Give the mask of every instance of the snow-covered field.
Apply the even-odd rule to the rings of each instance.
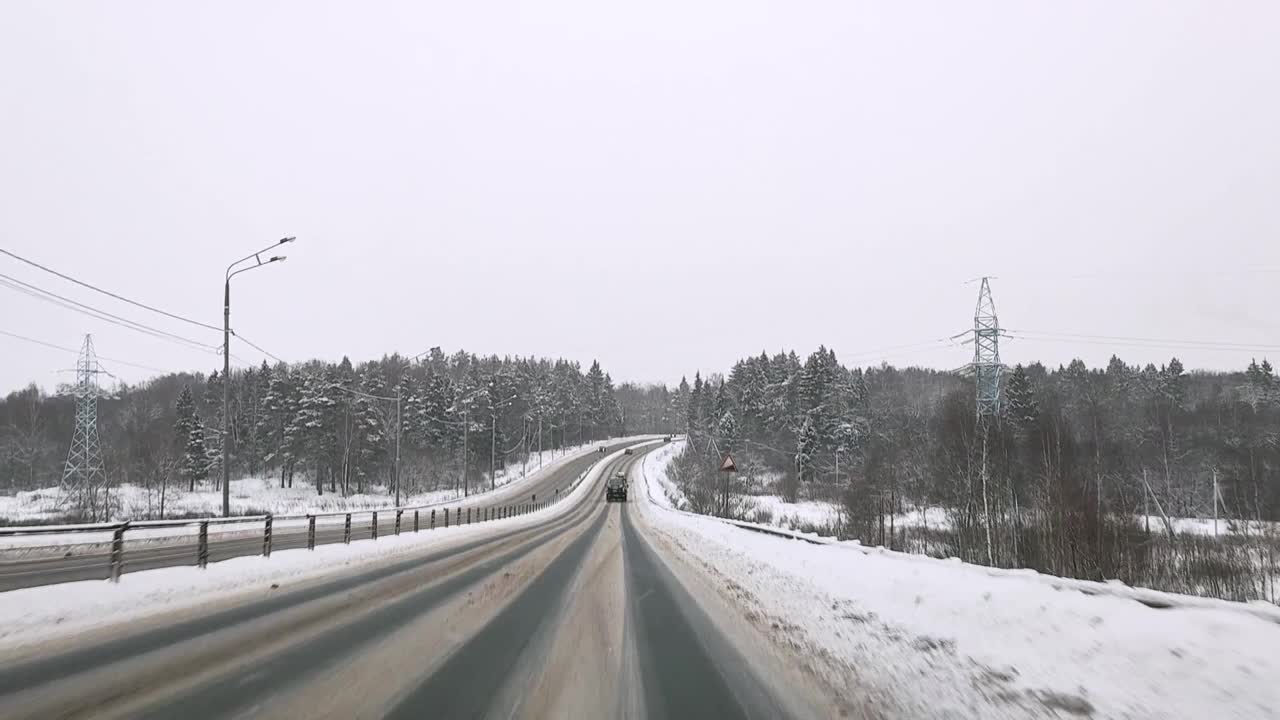
[[[831,528],[837,525],[840,519],[839,509],[832,503],[816,501],[802,501],[795,503],[786,502],[780,495],[754,495],[745,498],[746,509],[742,516],[744,520],[769,524],[788,529]]]
[[[672,510],[658,498],[668,485],[664,461],[656,452],[642,468],[654,503],[642,503],[653,528],[690,552],[708,573],[722,577],[743,609],[743,618],[810,659],[816,671],[853,695],[870,695],[886,717],[971,717],[1280,718],[1280,609],[1265,603],[1247,605],[1048,577],[1029,571],[1000,570],[828,541],[818,545],[749,532],[722,521]],[[1131,598],[1161,599],[1172,607],[1157,610]]]
[[[382,487],[371,488],[372,492],[345,496],[330,493],[326,487],[324,495],[317,495],[315,487],[299,476],[291,488],[280,488],[278,478],[254,478],[231,481],[230,499],[232,514],[293,514],[375,509],[394,505],[393,493]],[[59,522],[66,512],[60,487],[20,492],[13,496],[0,496],[0,524],[9,523]],[[219,516],[222,510],[221,491],[208,484],[194,492],[171,487],[165,503],[165,516],[170,517]],[[140,486],[126,484],[110,490],[117,499],[119,510],[116,520],[154,518],[159,516],[159,497]],[[402,495],[401,504],[407,506],[428,505],[452,501],[462,496],[461,489],[449,489]],[[535,472],[540,465],[538,453],[532,453],[526,465],[517,464],[498,471],[493,484],[500,488]],[[595,449],[597,442],[542,452],[541,465]],[[487,480],[482,487],[472,488],[471,495],[477,495],[492,490]]]
[[[507,519],[379,538],[373,541],[318,546],[315,550],[276,551],[270,558],[244,557],[211,564],[205,569],[178,567],[125,574],[118,584],[101,581],[87,581],[0,592],[0,654],[11,653],[33,645],[162,612],[171,612],[269,593],[287,585],[311,581],[364,564],[395,559],[430,548],[448,548],[495,532],[541,524],[570,510],[589,490],[594,478],[607,464],[597,463],[560,502],[536,512]],[[605,459],[621,456],[621,450]],[[565,462],[558,457],[555,466]]]

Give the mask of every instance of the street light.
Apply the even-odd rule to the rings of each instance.
[[[229,419],[229,402],[230,380],[229,376],[230,296],[230,281],[235,275],[270,264],[285,261],[285,256],[277,255],[263,260],[261,255],[276,247],[295,241],[295,237],[289,236],[284,238],[261,250],[246,256],[232,263],[227,267],[224,284],[224,340],[223,409],[222,448],[222,468],[223,472],[222,495],[223,513],[224,517],[230,517],[229,492],[230,470],[229,460],[230,444]],[[237,269],[235,267],[253,259],[255,264]]]

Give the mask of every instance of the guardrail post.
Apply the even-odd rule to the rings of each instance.
[[[378,538],[378,514],[377,510],[372,512],[371,534],[371,538],[375,540]]]
[[[468,525],[472,523],[472,510],[469,506],[467,509],[467,523]]]
[[[314,550],[315,546],[315,539],[316,519],[314,515],[308,515],[308,550]]]
[[[272,514],[267,514],[265,520],[264,528],[263,551],[263,557],[269,557],[271,553],[272,539]]]
[[[489,514],[490,510],[487,506],[484,510],[484,518],[482,522],[488,522],[490,518],[489,519]]]
[[[402,510],[397,509],[395,519],[395,535],[400,535]]]
[[[129,524],[127,521],[114,528],[110,561],[110,578],[112,582],[118,582],[119,578],[123,571],[123,556],[124,534]]]
[[[349,544],[351,540],[351,513],[346,513],[345,517],[344,536],[344,543]]]
[[[419,511],[414,509],[414,531],[415,533],[419,532]]]
[[[436,523],[436,510],[432,508],[430,519],[430,530],[434,530]]]
[[[444,511],[444,519],[445,523],[443,527],[448,528],[450,523],[450,511],[446,508]]]
[[[460,525],[462,517],[461,515],[462,511],[460,507],[456,509],[456,517],[455,524]]]
[[[203,569],[207,567],[208,561],[208,520],[200,522],[199,528],[197,562],[199,568]]]

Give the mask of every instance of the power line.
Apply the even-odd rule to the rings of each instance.
[[[165,311],[111,292],[57,271],[16,254],[10,251],[0,248],[1,253],[34,267],[81,286],[135,306],[190,324],[206,329],[217,331],[222,330],[220,328]]]
[[[1157,338],[1108,335],[1096,335],[1077,333],[1064,333],[1030,330],[1013,330],[1014,336],[1027,340],[1037,340],[1061,342],[1080,342],[1090,344],[1118,344],[1142,347],[1223,350],[1280,350],[1280,345],[1260,343],[1243,343],[1227,341]]]
[[[278,362],[288,364],[284,360],[247,339],[233,330],[230,333],[235,337],[251,347],[257,350],[266,356]]]
[[[12,338],[57,350],[79,355],[80,351],[74,348],[67,347],[10,332],[4,330],[0,330],[0,334]],[[98,356],[99,358],[115,363],[162,374],[168,372],[164,370],[146,365],[104,356]]]
[[[908,351],[920,349],[939,349],[957,346],[950,338],[938,338],[930,340],[887,347],[873,350],[861,351],[853,353],[840,353],[844,359],[869,356],[902,351]]]
[[[1071,339],[1010,335],[1010,339],[1034,342],[1048,342],[1066,344],[1099,346],[1115,348],[1122,347],[1152,349],[1174,351],[1182,351],[1195,350],[1209,352],[1219,352],[1240,353],[1252,350],[1262,353],[1269,352],[1264,348],[1249,348],[1214,346],[1163,345],[1157,344],[1116,341],[1102,341],[1082,339]]]
[[[213,346],[136,322],[70,299],[0,273],[0,284],[38,299],[126,328],[162,339],[166,339],[211,351],[217,349]]]

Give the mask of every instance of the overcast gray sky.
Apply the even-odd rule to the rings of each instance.
[[[1015,330],[1280,345],[1280,2],[762,2],[749,0],[610,2],[6,2],[0,15],[0,246],[128,296],[218,325],[224,265],[283,235],[297,235],[286,263],[236,278],[232,325],[285,360],[414,354],[434,345],[488,353],[598,358],[617,380],[676,380],[686,372],[723,370],[743,354],[827,344],[847,362],[958,366],[970,359],[968,346],[872,352],[952,335],[972,325],[976,275],[991,274],[1002,324]],[[214,370],[220,358],[123,330],[0,287],[0,330],[72,347],[92,331],[100,354],[165,369]],[[0,392],[34,381],[51,388],[75,356],[0,336]],[[1005,361],[1104,362],[1113,350],[1132,362],[1167,361],[1168,349],[1011,340],[1002,345]],[[216,346],[221,336],[128,308],[0,256],[1,273]],[[1261,352],[1190,349],[1176,351],[1190,367],[1239,367]],[[106,363],[129,381],[148,372]],[[263,355],[235,344],[236,355],[256,364]]]

